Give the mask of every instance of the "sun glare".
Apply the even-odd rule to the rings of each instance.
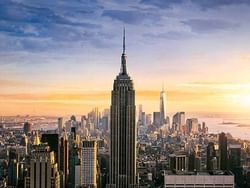
[[[250,93],[241,93],[239,94],[234,94],[230,95],[230,100],[237,105],[241,105],[239,106],[250,108]]]

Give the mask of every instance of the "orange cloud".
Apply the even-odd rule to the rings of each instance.
[[[2,107],[0,110],[0,114],[35,114],[58,115],[63,114],[61,115],[72,113],[81,114],[90,110],[94,107],[106,108],[110,106],[111,91],[84,91],[86,92],[68,93],[59,93],[55,92],[45,93],[28,93],[6,94],[0,94],[0,103]],[[196,91],[174,90],[167,90],[167,105],[169,110],[196,110],[204,108],[209,100],[209,103],[216,98],[221,97],[214,92],[202,91]],[[159,91],[155,90],[137,90],[136,93],[136,103],[145,105],[145,111],[151,112],[154,110],[158,110],[159,96]]]

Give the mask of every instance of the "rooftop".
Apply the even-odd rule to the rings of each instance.
[[[222,175],[220,176],[225,175],[229,175],[227,176],[233,175],[232,172],[228,171],[217,170],[215,171],[196,171],[198,172],[192,171],[187,171],[189,172],[183,171],[177,171],[179,172],[171,171],[164,171],[164,174],[167,175],[185,175],[190,176],[188,175],[192,176],[191,175],[201,176],[208,175],[213,176],[217,175],[215,176]]]

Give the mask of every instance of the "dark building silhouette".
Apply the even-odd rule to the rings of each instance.
[[[161,113],[159,112],[153,112],[153,123],[155,126],[159,126],[161,123]]]
[[[46,134],[42,134],[41,142],[46,143],[48,143],[49,146],[51,151],[53,151],[55,156],[56,163],[59,163],[59,135],[57,134],[48,134],[44,133]]]
[[[214,170],[213,160],[215,156],[216,158],[215,146],[214,148],[214,143],[210,142],[207,147],[207,163],[206,161],[207,169],[208,171],[213,170]]]
[[[190,171],[194,171],[195,169],[195,159],[196,155],[194,151],[191,151],[188,157],[188,170]]]
[[[25,122],[23,128],[24,133],[27,135],[27,134],[32,132],[32,124],[29,122]]]
[[[227,150],[227,138],[225,134],[226,133],[221,133],[219,136],[219,142],[220,158],[220,169],[223,170],[227,170],[228,161]]]
[[[64,130],[63,136],[60,139],[60,153],[59,162],[60,160],[59,167],[60,171],[63,172],[63,178],[62,176],[63,181],[62,183],[64,186],[66,188],[68,187],[68,178],[69,168],[68,170],[69,166],[68,167],[69,160],[69,156],[68,139],[67,134]]]
[[[230,146],[229,144],[228,157],[228,165],[229,169],[235,176],[235,180],[237,187],[243,187],[243,168],[241,166],[241,145],[239,144],[231,144]]]
[[[100,155],[99,153],[97,157],[98,159],[98,163],[100,166],[100,174],[99,185],[100,187],[104,187],[108,184],[107,180],[108,180],[109,162],[109,155],[106,153],[100,153]]]
[[[70,144],[69,161],[69,173],[68,180],[69,186],[67,187],[74,188],[78,186],[79,186],[76,181],[76,177],[79,176],[80,178],[78,179],[81,179],[81,169],[80,169],[82,161],[81,160],[82,155],[81,152],[81,148],[79,147],[75,144],[71,145]]]
[[[8,171],[8,186],[13,187],[11,186],[16,187],[18,185],[19,171],[19,156],[16,150],[12,148],[9,149],[9,154]]]
[[[240,144],[238,145],[230,145],[229,148],[229,162],[228,160],[229,164],[228,163],[230,170],[233,170],[235,168],[239,168],[241,165],[241,146]]]
[[[123,52],[121,58],[121,68],[119,74],[114,81],[112,94],[111,111],[111,124],[110,155],[110,176],[109,183],[108,187],[117,188],[129,188],[136,187],[137,182],[136,173],[136,132],[135,115],[136,111],[135,102],[135,92],[133,82],[127,72],[126,65],[125,42],[125,32],[124,30],[123,43]]]

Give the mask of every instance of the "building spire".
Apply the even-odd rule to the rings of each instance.
[[[123,52],[121,58],[121,65],[120,74],[123,75],[127,75],[126,62],[125,46],[125,28],[124,26],[123,33]]]
[[[124,26],[123,33],[123,54],[125,54],[125,28]]]

